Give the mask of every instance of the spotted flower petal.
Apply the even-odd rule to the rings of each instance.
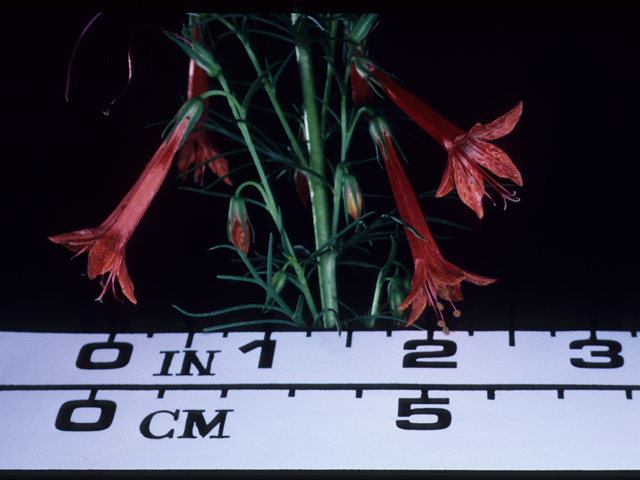
[[[139,179],[109,217],[98,227],[91,229],[84,229],[64,234],[48,237],[52,242],[60,244],[79,254],[88,251],[89,256],[87,269],[89,278],[93,279],[100,275],[108,274],[108,278],[103,284],[103,289],[97,300],[101,301],[110,285],[115,296],[115,279],[117,279],[125,296],[133,303],[137,303],[134,293],[134,287],[125,264],[125,252],[127,243],[165,178],[174,156],[184,138],[202,112],[203,105],[201,100],[193,99],[183,107],[182,116],[168,139],[159,149],[147,165]]]
[[[394,81],[367,58],[359,58],[356,62],[357,72],[364,78],[380,86],[391,99],[411,118],[444,147],[448,154],[447,166],[436,196],[440,197],[450,192],[455,186],[463,202],[475,211],[479,218],[483,217],[482,197],[486,195],[491,198],[485,189],[485,182],[492,186],[503,199],[505,207],[507,200],[516,202],[520,199],[500,184],[490,174],[513,181],[517,186],[522,186],[522,179],[520,173],[511,160],[501,149],[487,142],[503,137],[512,131],[522,114],[522,102],[505,115],[485,125],[477,124],[466,133],[449,122],[414,95],[406,90]]]
[[[394,196],[402,220],[413,227],[423,240],[404,227],[414,260],[414,274],[410,290],[404,301],[398,308],[402,310],[410,308],[407,326],[413,324],[429,304],[433,307],[439,319],[439,325],[446,327],[442,311],[443,305],[436,299],[438,297],[451,303],[462,300],[461,281],[467,281],[482,286],[495,282],[496,280],[468,272],[454,265],[443,258],[427,225],[418,201],[398,159],[388,127],[382,119],[376,117],[370,121],[370,131],[383,157]],[[460,312],[455,308],[454,315]]]

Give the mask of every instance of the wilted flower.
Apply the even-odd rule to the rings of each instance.
[[[194,171],[194,179],[202,185],[204,181],[205,162],[217,177],[224,177],[228,172],[228,162],[225,157],[221,157],[207,163],[207,161],[222,154],[211,139],[208,131],[200,130],[191,133],[181,149],[178,161],[178,171],[181,175],[194,166],[202,166]],[[191,58],[189,66],[189,78],[187,96],[191,98],[199,96],[209,90],[209,75]],[[195,41],[200,41],[199,31],[196,26],[193,30]],[[223,181],[231,186],[233,184],[227,175]],[[209,98],[205,98],[204,103],[206,109],[209,104]]]

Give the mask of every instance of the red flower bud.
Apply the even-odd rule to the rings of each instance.
[[[308,204],[310,200],[310,190],[308,180],[306,176],[302,173],[296,169],[295,169],[293,174],[293,178],[296,189],[299,196],[304,206]]]
[[[249,222],[244,199],[238,196],[234,196],[231,200],[229,209],[228,220],[228,237],[230,242],[247,256],[251,239],[251,234]]]
[[[355,220],[359,219],[363,212],[363,205],[362,194],[357,181],[353,175],[349,173],[345,173],[343,177],[342,188],[343,186],[343,194],[348,214]]]

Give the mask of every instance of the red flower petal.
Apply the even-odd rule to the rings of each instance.
[[[72,251],[82,253],[88,250],[89,254],[87,270],[90,279],[109,273],[101,294],[98,298],[100,300],[110,285],[112,289],[116,277],[125,295],[132,303],[136,303],[133,284],[129,276],[125,261],[125,251],[127,243],[165,178],[174,156],[195,115],[199,116],[202,109],[202,103],[192,103],[188,108],[168,139],[158,150],[132,188],[108,218],[97,228],[81,230],[49,237],[49,240],[63,245]]]
[[[371,62],[360,57],[356,62],[358,74],[380,85],[390,98],[412,119],[445,148],[449,155],[445,172],[436,196],[440,197],[450,192],[454,183],[463,202],[475,211],[481,219],[483,215],[482,196],[488,195],[485,191],[485,181],[491,185],[503,199],[506,207],[506,200],[519,201],[514,192],[509,192],[488,174],[491,173],[502,178],[507,178],[522,187],[522,179],[518,170],[510,159],[502,150],[486,141],[503,137],[512,131],[522,114],[523,102],[519,102],[511,111],[486,125],[477,124],[466,133],[449,122],[414,95],[403,88]]]
[[[410,290],[405,300],[398,308],[402,310],[410,308],[407,326],[415,322],[428,303],[432,306],[444,326],[444,319],[436,297],[452,302],[462,300],[461,281],[469,281],[478,285],[487,285],[497,280],[467,272],[444,259],[431,234],[412,188],[403,170],[394,148],[392,140],[384,123],[379,119],[374,119],[372,131],[380,152],[382,153],[392,189],[402,220],[411,225],[424,240],[420,239],[405,226],[405,230],[414,260],[414,273]],[[455,177],[456,164],[452,164]]]

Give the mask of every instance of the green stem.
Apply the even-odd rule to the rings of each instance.
[[[321,130],[319,116],[315,94],[315,85],[310,45],[304,32],[296,37],[296,50],[303,96],[303,104],[305,108],[310,161],[310,168],[321,177],[325,177],[324,141]],[[319,257],[319,263],[318,268],[322,307],[325,312],[323,318],[324,328],[332,328],[336,327],[338,309],[336,277],[336,255],[332,250]],[[323,182],[309,174],[308,179],[311,196],[316,249],[328,243],[331,237],[330,224],[330,213],[327,190]],[[305,18],[297,18],[297,22],[305,22]],[[294,26],[294,30],[299,26]]]
[[[259,157],[252,140],[246,124],[246,113],[241,105],[237,101],[231,92],[226,81],[225,77],[221,74],[218,78],[225,92],[209,92],[204,95],[219,94],[224,94],[228,99],[234,117],[238,122],[238,127],[240,130],[254,162],[264,188],[260,189],[266,204],[267,209],[271,215],[281,235],[286,253],[288,254],[287,258],[294,266],[304,295],[314,319],[318,314],[302,268],[299,264],[287,235],[281,223],[279,212],[274,199]]]
[[[303,166],[307,167],[307,161],[301,150],[294,134],[293,134],[277,99],[274,87],[269,81],[264,81],[263,84],[277,115],[286,134],[298,159]],[[239,29],[225,19],[221,18],[219,20],[231,31],[235,33],[238,39],[244,47],[259,77],[263,74],[263,70],[252,49],[251,45],[244,37]]]

